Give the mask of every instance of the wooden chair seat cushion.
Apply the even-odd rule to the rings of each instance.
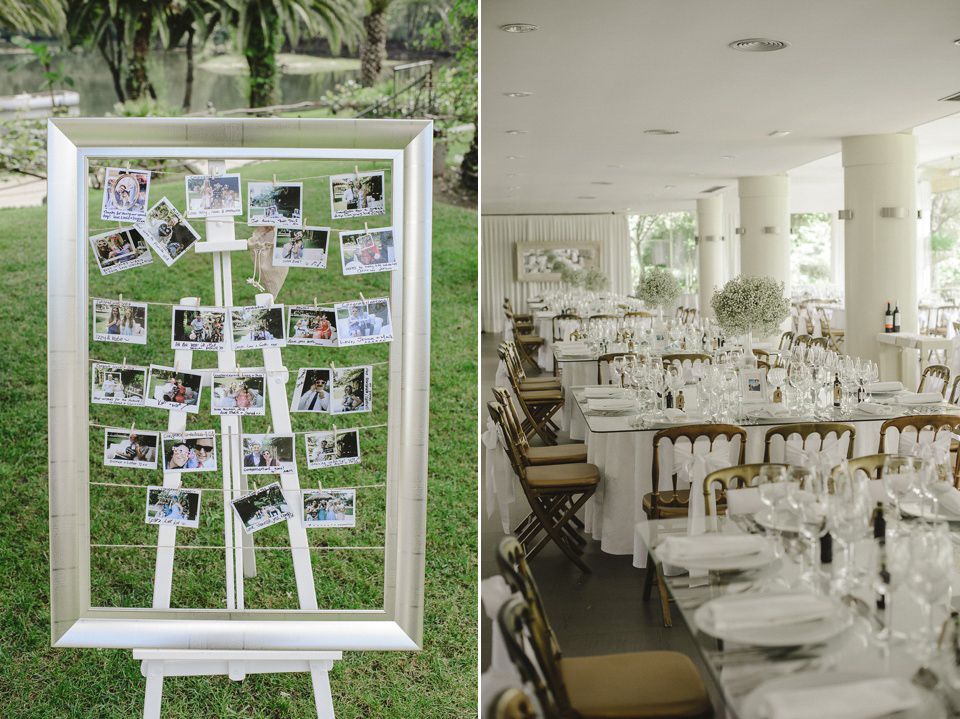
[[[655,719],[705,717],[712,715],[712,708],[706,688],[691,660],[682,653],[670,651],[646,651],[643,652],[560,659],[560,669],[572,706],[585,719]]]
[[[526,478],[531,487],[537,490],[571,488],[579,486],[589,486],[596,485],[599,481],[600,476],[598,467],[593,464],[584,462],[577,463],[531,466],[526,468]]]
[[[550,389],[541,389],[543,390],[523,391],[520,392],[520,399],[527,403],[532,402],[557,401],[563,402],[563,395],[560,390]]]
[[[515,343],[520,344],[541,344],[544,342],[544,338],[538,335],[532,334],[523,334],[519,335],[516,335],[514,339]]]
[[[667,491],[661,491],[660,496],[660,502],[658,505],[658,511],[661,518],[678,517],[685,517],[688,513],[690,490],[683,489],[675,492]],[[652,507],[653,493],[646,493],[642,500],[642,509],[649,518],[652,512]],[[682,506],[675,506],[671,503],[674,499],[676,496],[676,504]]]
[[[554,390],[558,390],[562,387],[560,379],[553,377],[538,377],[534,378],[526,378],[521,380],[518,386],[521,391]]]
[[[587,446],[582,443],[574,443],[539,447],[529,447],[526,453],[527,460],[533,465],[587,462]]]

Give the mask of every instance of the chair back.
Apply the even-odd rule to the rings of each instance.
[[[887,454],[873,454],[849,459],[848,458],[847,465],[848,472],[852,475],[859,471],[864,473],[869,480],[881,479],[884,463],[887,457],[892,456]],[[834,478],[841,468],[841,464],[833,468],[832,474]]]
[[[726,493],[730,489],[751,487],[762,468],[771,466],[788,468],[792,465],[781,463],[753,463],[751,464],[741,464],[714,471],[705,477],[702,489],[704,496],[705,505],[708,516],[725,513]]]
[[[683,320],[683,324],[691,324],[695,323],[697,315],[697,308],[688,308],[684,311]]]
[[[903,437],[911,434],[910,430],[915,430],[915,437],[913,441],[916,446],[927,443],[921,440],[921,433],[930,432],[927,436],[931,442],[942,441],[944,434],[951,437],[956,433],[960,432],[960,416],[954,415],[933,414],[929,415],[913,415],[895,418],[887,420],[881,425],[878,453],[885,453],[887,431],[895,428],[898,432],[898,445],[896,451],[902,454],[913,454],[905,447],[901,446]],[[960,473],[960,452],[954,468],[955,484]]]
[[[612,384],[612,374],[609,370],[609,365],[614,359],[622,357],[637,357],[636,353],[630,352],[614,352],[600,355],[597,360],[597,385]],[[604,369],[606,369],[606,382],[604,379]],[[622,376],[619,383],[622,387]]]
[[[526,553],[522,544],[514,536],[508,535],[501,540],[496,551],[496,559],[500,574],[509,587],[521,596],[542,621],[550,643],[552,654],[559,659],[561,655],[559,644],[547,617],[540,592],[528,564]]]
[[[499,430],[506,446],[506,452],[511,465],[525,492],[527,488],[525,473],[525,465],[514,435],[507,419],[505,410],[499,402],[488,402],[488,411]]]
[[[802,449],[809,451],[813,449],[819,452],[823,450],[825,441],[829,435],[833,434],[838,443],[842,442],[846,434],[847,446],[845,455],[848,459],[852,456],[856,430],[852,424],[825,422],[813,422],[782,425],[770,428],[765,435],[763,462],[771,462],[771,448],[774,438],[782,438],[784,447],[784,459],[788,459],[786,447],[791,437],[796,436],[800,438]],[[815,445],[808,446],[811,437],[815,437]]]
[[[947,393],[947,389],[951,374],[950,368],[945,365],[930,365],[923,370],[917,392],[940,392],[945,398]]]
[[[562,717],[573,716],[572,709],[560,669],[559,661],[551,651],[548,632],[540,618],[522,597],[517,597],[505,603],[500,610],[497,622],[509,655],[524,683],[534,691],[546,717]]]
[[[811,339],[810,344],[811,347],[819,347],[824,349],[828,349],[828,338],[825,336],[815,338]]]
[[[661,357],[665,369],[672,365],[676,365],[681,371],[686,367],[691,367],[698,362],[702,365],[714,363],[712,355],[701,353],[675,353],[673,354],[666,354]]]
[[[582,328],[582,320],[580,316],[575,314],[562,313],[552,317],[552,337],[553,341],[563,341],[568,339],[572,333],[577,332]]]
[[[797,334],[793,339],[791,346],[791,348],[795,348],[801,346],[808,349],[811,344],[813,338],[809,334],[803,333],[805,334]]]
[[[512,687],[504,690],[497,696],[491,708],[490,717],[484,719],[539,719],[539,715],[536,711],[530,698],[521,688]]]
[[[766,363],[769,368],[770,365],[770,354],[768,351],[760,349],[753,349],[752,351],[757,360]]]
[[[778,347],[781,351],[790,347],[796,334],[792,331],[787,331],[782,334]]]
[[[654,435],[653,442],[651,510],[651,519],[660,518],[666,514],[685,514],[689,507],[689,495],[678,492],[676,471],[670,476],[671,486],[663,490],[660,485],[661,442],[673,452],[679,440],[687,440],[690,444],[690,452],[697,455],[696,448],[706,445],[708,453],[714,451],[715,445],[722,437],[729,444],[739,439],[739,447],[737,458],[731,464],[744,464],[747,432],[739,426],[719,424],[704,424],[673,427],[660,430]],[[702,439],[706,439],[706,443],[702,442],[697,442]],[[700,489],[691,487],[692,492]]]
[[[505,387],[495,387],[492,391],[496,401],[488,404],[488,411],[495,424],[497,420],[493,413],[495,409],[490,407],[491,404],[498,404],[503,411],[506,426],[510,433],[510,438],[516,445],[524,459],[529,448],[529,442],[526,434],[522,427],[522,423],[513,403],[511,393]],[[525,465],[530,463],[524,461]]]
[[[948,398],[948,402],[952,404],[957,404],[960,399],[960,374],[954,379]]]

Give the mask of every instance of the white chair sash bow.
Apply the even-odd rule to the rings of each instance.
[[[835,438],[826,437],[821,448],[806,448],[802,445],[788,441],[784,447],[784,455],[786,464],[793,464],[817,470],[823,472],[828,472],[842,461],[846,455],[842,443]]]
[[[499,505],[501,522],[504,533],[510,533],[510,506],[515,500],[513,474],[507,455],[506,444],[499,428],[492,420],[487,420],[486,429],[482,434],[481,439],[486,450],[485,494],[487,516],[491,518]]]
[[[731,450],[730,443],[721,437],[711,450],[706,451],[702,449],[698,452],[698,446],[689,447],[686,443],[673,446],[673,469],[678,479],[678,484],[690,484],[690,494],[689,513],[690,517],[701,518],[706,515],[702,488],[705,477],[712,472],[731,466],[730,454]]]
[[[936,464],[949,460],[950,444],[953,435],[945,430],[941,431],[934,441],[932,430],[925,430],[917,434],[902,432],[899,437],[898,448],[899,453],[933,460]]]

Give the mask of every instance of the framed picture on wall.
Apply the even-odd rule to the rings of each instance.
[[[581,270],[591,267],[601,267],[601,246],[599,242],[585,241],[587,242],[516,242],[517,261],[516,268],[517,282],[551,282],[560,281],[561,277],[560,269],[564,264],[575,270]]]

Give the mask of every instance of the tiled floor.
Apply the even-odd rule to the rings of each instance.
[[[673,610],[674,626],[666,629],[662,624],[659,603],[655,598],[645,603],[641,598],[643,571],[632,567],[631,557],[609,555],[600,551],[599,542],[589,541],[584,556],[584,560],[593,572],[584,575],[556,547],[548,546],[532,561],[531,567],[543,595],[548,615],[566,656],[576,656],[660,649],[670,649],[683,652],[694,660],[708,685],[718,716],[723,716],[723,706],[719,692],[701,661],[695,643],[677,610]],[[480,567],[483,579],[496,573],[495,549],[503,534],[499,514],[489,518],[481,501]],[[500,335],[483,334],[481,340],[481,403],[489,402],[498,360],[496,351]],[[492,626],[485,614],[481,612],[481,671],[489,665]],[[525,500],[521,497],[512,514],[511,527],[524,515]]]

